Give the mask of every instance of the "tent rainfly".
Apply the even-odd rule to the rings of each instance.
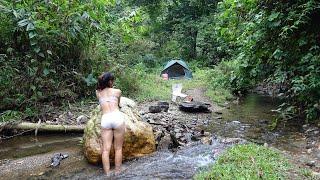
[[[160,76],[165,73],[168,74],[168,78],[173,79],[179,79],[183,78],[190,79],[192,78],[192,73],[188,66],[187,65],[183,60],[170,60],[172,61],[168,61],[164,68],[161,72],[161,74]]]

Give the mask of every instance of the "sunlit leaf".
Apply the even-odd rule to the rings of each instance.
[[[45,57],[44,53],[41,52],[37,54],[39,55],[39,56],[44,58]]]
[[[46,76],[51,72],[46,68],[43,70],[43,74]]]
[[[269,21],[272,21],[276,19],[277,17],[278,19],[278,17],[280,13],[281,12],[273,12],[268,18]]]
[[[29,20],[28,19],[24,19],[20,21],[19,20],[18,25],[19,27],[23,27],[29,24]]]
[[[34,31],[30,31],[28,34],[29,38],[31,39],[37,36],[37,35]],[[32,46],[36,44],[36,43],[34,40],[31,44]]]
[[[35,28],[33,23],[28,23],[26,31],[27,30],[28,31],[36,29]]]

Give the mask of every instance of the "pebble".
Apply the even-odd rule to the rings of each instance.
[[[83,124],[87,122],[88,118],[86,116],[82,115],[81,115],[77,117],[76,120],[77,124]]]
[[[311,167],[314,167],[316,162],[314,161],[310,161],[305,164]]]
[[[315,145],[316,143],[316,141],[312,141],[312,143],[310,144]]]
[[[53,124],[53,122],[49,121],[44,122],[47,124]]]
[[[242,122],[236,121],[232,121],[232,123],[236,124],[240,124]]]
[[[310,149],[314,146],[312,144],[308,144],[306,147],[306,149]]]
[[[155,121],[151,119],[148,119],[147,122],[151,123],[155,123]]]
[[[210,136],[212,134],[209,132],[204,132],[204,136]]]
[[[222,143],[229,144],[238,143],[242,140],[239,138],[226,138],[222,140]]]
[[[307,153],[310,154],[312,151],[312,149],[307,149]]]
[[[263,119],[258,121],[260,122],[258,123],[263,124],[268,124],[268,120],[265,120]]]
[[[185,133],[184,137],[187,141],[191,141],[192,134],[190,133]]]
[[[203,137],[202,139],[201,137],[201,141],[204,145],[205,144],[211,145],[212,144],[212,140],[211,137]]]
[[[73,115],[72,112],[68,111],[67,114],[67,115],[70,119]]]
[[[305,133],[310,133],[310,132],[318,130],[318,128],[317,127],[314,127],[307,129]]]
[[[309,124],[305,124],[302,126],[305,131],[309,126]]]

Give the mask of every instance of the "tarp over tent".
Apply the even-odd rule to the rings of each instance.
[[[187,65],[183,60],[170,60],[172,61],[168,61],[164,68],[161,72],[161,75],[166,73],[168,74],[168,78],[175,79],[184,78],[191,79],[192,77],[192,73],[188,66]]]

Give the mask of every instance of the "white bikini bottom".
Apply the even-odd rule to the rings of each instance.
[[[102,115],[101,123],[101,127],[107,129],[116,129],[120,126],[124,124],[124,114],[121,112],[117,110],[115,111],[111,111],[113,112],[106,113]]]

